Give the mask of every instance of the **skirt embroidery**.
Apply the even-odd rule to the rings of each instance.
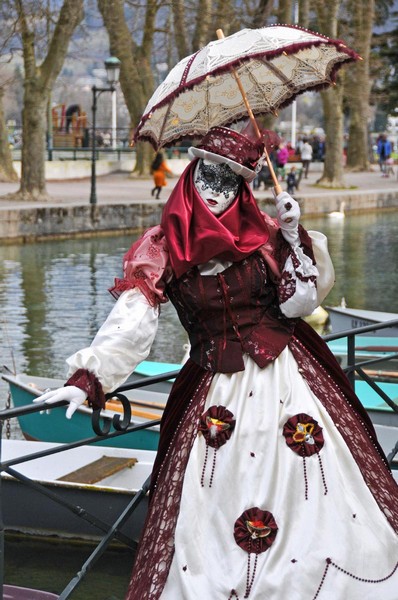
[[[317,421],[310,416],[304,413],[300,413],[288,419],[283,428],[283,433],[286,443],[290,449],[302,457],[303,461],[303,470],[305,489],[305,499],[308,500],[308,482],[306,464],[306,458],[317,455],[319,463],[322,480],[324,488],[324,495],[327,495],[327,488],[325,476],[321,458],[319,454],[324,445],[324,439],[322,430]]]
[[[398,567],[398,561],[395,565],[392,571],[388,575],[383,578],[377,579],[368,579],[360,577],[349,572],[338,565],[330,558],[326,558],[326,565],[318,588],[312,600],[316,600],[319,598],[321,590],[325,582],[330,566],[334,567],[338,571],[351,578],[364,583],[368,583],[372,584],[381,583],[387,580],[393,576]]]
[[[234,537],[236,542],[242,549],[248,553],[247,571],[246,580],[246,586],[244,598],[249,598],[256,574],[258,555],[269,549],[275,540],[278,531],[278,527],[272,513],[263,510],[257,507],[253,507],[241,513],[243,514],[236,520],[234,528]],[[238,599],[237,591],[232,589],[228,600],[234,598]],[[251,554],[255,554],[253,567],[251,567]]]
[[[230,438],[234,429],[235,425],[234,415],[229,410],[222,406],[211,406],[202,416],[200,422],[199,431],[203,436],[205,440],[206,446],[204,462],[201,477],[201,486],[204,487],[204,482],[210,446],[214,449],[213,456],[213,462],[209,482],[209,487],[212,487],[215,470],[217,450],[227,442]]]

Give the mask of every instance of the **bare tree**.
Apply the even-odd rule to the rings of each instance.
[[[133,128],[137,124],[154,89],[154,79],[151,64],[155,30],[155,23],[157,12],[160,6],[160,2],[155,0],[147,0],[145,8],[142,45],[138,45],[133,39],[126,19],[123,0],[115,0],[111,3],[106,0],[98,0],[98,4],[109,38],[111,54],[117,57],[121,62],[120,83]],[[142,174],[147,170],[152,152],[148,145],[139,143],[137,147],[137,158],[134,171],[138,174]]]
[[[368,135],[368,126],[370,115],[369,103],[371,87],[370,76],[370,53],[375,14],[375,0],[350,0],[351,28],[353,38],[352,45],[361,56],[361,60],[351,66],[350,85],[347,91],[346,101],[349,108],[350,117],[349,138],[347,154],[347,166],[354,170],[366,170],[369,166]]]
[[[48,44],[45,44],[44,38],[40,36],[43,30],[43,23],[47,15],[41,1],[31,2],[20,0],[11,0],[9,4],[15,15],[16,31],[21,41],[24,66],[24,100],[22,116],[23,139],[22,148],[21,180],[19,192],[8,196],[12,198],[30,200],[39,200],[48,198],[45,183],[45,139],[47,108],[48,98],[53,85],[61,70],[72,34],[83,17],[83,0],[65,0],[59,12],[58,18]]]
[[[212,21],[212,14],[213,4],[212,0],[198,0],[197,5],[197,14],[201,17],[196,19],[196,24],[193,39],[192,45],[192,49],[194,52],[198,50],[206,44],[209,40],[209,32]]]
[[[190,53],[190,46],[187,37],[185,22],[185,4],[183,0],[172,0],[171,5],[174,27],[174,38],[177,51],[178,55],[178,60],[182,59]]]
[[[299,18],[299,25],[303,27],[308,27],[309,21],[310,11],[310,7],[311,1],[309,0],[298,0]]]
[[[343,90],[341,83],[321,92],[324,113],[326,138],[325,143],[326,147],[324,167],[324,171],[318,183],[324,186],[333,188],[344,187],[343,148],[343,110],[342,106]],[[340,0],[318,0],[315,4],[318,23],[321,32],[326,35],[332,38],[337,38],[338,18],[340,6]],[[343,75],[339,73],[339,77],[340,83]]]
[[[13,158],[9,143],[8,134],[3,107],[3,102],[4,88],[0,86],[0,181],[7,182],[18,181],[18,176],[13,166]]]
[[[261,27],[266,25],[268,20],[272,13],[273,8],[273,4],[272,0],[259,0],[256,6],[253,14],[252,25],[254,27]]]
[[[279,0],[277,14],[278,19],[281,24],[288,24],[292,23],[293,9],[293,4],[292,0]]]

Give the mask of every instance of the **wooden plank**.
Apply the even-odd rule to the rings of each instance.
[[[62,477],[58,478],[57,481],[72,482],[86,484],[93,484],[124,469],[133,467],[138,460],[135,458],[113,457],[104,456],[99,459]]]

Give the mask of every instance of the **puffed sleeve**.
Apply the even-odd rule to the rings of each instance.
[[[300,236],[303,243],[298,246],[290,247],[282,272],[282,276],[278,285],[278,294],[281,310],[284,315],[290,318],[302,317],[310,315],[324,299],[334,284],[334,268],[327,249],[327,238],[321,232],[306,232],[301,227]]]
[[[317,285],[317,296],[318,304],[321,304],[333,287],[335,282],[335,273],[334,268],[328,249],[327,237],[323,233],[315,231],[308,231],[311,241],[316,264],[318,270]]]
[[[110,392],[123,383],[134,370],[139,363],[147,358],[157,331],[160,304],[167,301],[165,294],[166,281],[172,274],[169,265],[168,254],[163,233],[160,227],[153,227],[144,233],[142,237],[133,244],[123,259],[123,278],[115,280],[114,286],[109,290],[117,301],[106,320],[98,331],[90,346],[83,348],[67,359],[69,380],[68,385],[72,384],[82,388],[89,394],[89,389],[93,388],[92,381],[98,380],[104,394]]]
[[[67,359],[67,363],[69,367],[68,377],[82,369],[95,375],[102,387],[103,392],[107,393],[115,389],[124,382],[140,362],[146,359],[148,355],[157,331],[159,311],[159,306],[151,306],[146,298],[138,288],[123,291],[106,320],[98,331],[90,346],[83,348]]]
[[[166,283],[172,276],[171,267],[169,263],[169,254],[163,231],[160,226],[156,226],[147,230],[140,239],[136,241],[125,255],[123,261],[123,279],[115,279],[114,286],[109,290],[116,299],[122,292],[128,289],[136,288],[140,289],[151,305],[155,306],[168,301],[165,295],[165,289]]]

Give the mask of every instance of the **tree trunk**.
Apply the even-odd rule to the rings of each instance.
[[[351,73],[347,99],[350,112],[350,119],[349,138],[347,156],[347,165],[351,170],[362,171],[369,169],[368,126],[370,115],[369,103],[370,89],[369,65],[371,41],[374,22],[374,0],[353,0],[352,5],[354,41],[353,46],[363,59],[350,66]]]
[[[48,199],[45,180],[45,160],[40,158],[45,156],[45,138],[47,111],[47,96],[42,97],[44,95],[35,81],[25,81],[24,96],[24,102],[22,114],[23,140],[21,161],[21,178],[20,189],[18,193],[23,199],[30,200],[43,200]]]
[[[216,0],[215,4],[214,15],[214,31],[220,28],[223,32],[226,37],[238,29],[239,29],[236,25],[237,18],[234,3],[232,0]]]
[[[342,86],[336,86],[321,92],[324,113],[326,138],[325,143],[325,158],[323,174],[317,183],[323,186],[333,188],[341,188],[345,186],[344,181],[343,150],[343,123],[344,119],[342,107]]]
[[[292,23],[292,0],[280,0],[277,14],[279,22],[282,24],[288,24]]]
[[[184,2],[180,0],[172,0],[171,4],[172,8],[173,19],[174,27],[173,26],[175,45],[177,50],[178,60],[181,60],[190,53],[190,48],[188,44],[185,23],[185,9]]]
[[[196,20],[196,25],[192,45],[193,52],[197,51],[205,45],[210,39],[216,39],[216,31],[210,32],[211,19],[212,13],[212,0],[198,0],[197,11],[198,16]]]
[[[310,8],[310,0],[299,0],[299,19],[298,24],[302,27],[308,27],[309,22]]]
[[[343,150],[343,118],[342,99],[343,95],[342,76],[343,75],[339,74],[339,83],[321,93],[325,123],[325,134],[326,132],[324,170],[323,174],[317,183],[326,187],[337,188],[344,187]],[[318,21],[319,28],[323,34],[335,39],[337,36],[338,20],[338,16],[340,5],[340,0],[318,0],[315,5]]]
[[[147,9],[145,21],[143,49],[134,43],[125,19],[123,0],[115,0],[111,3],[106,0],[98,0],[98,6],[109,36],[111,54],[117,57],[121,62],[120,83],[133,128],[138,124],[147,103],[154,90],[154,81],[150,61],[152,53],[154,26],[156,15],[155,5],[153,1],[147,3]],[[149,166],[153,152],[147,144],[141,143],[136,145],[136,161],[133,172],[140,175],[149,173]]]
[[[35,37],[36,33],[32,25],[27,18],[22,0],[16,0],[15,4],[18,14],[18,26],[22,37],[25,78],[24,83],[23,131],[22,150],[22,164],[20,190],[14,194],[7,195],[10,199],[39,200],[45,200],[49,198],[46,192],[45,171],[45,137],[47,118],[47,105],[49,93],[62,68],[71,36],[83,17],[83,0],[64,0],[48,49],[47,55],[39,67],[36,62]],[[37,18],[44,17],[38,13]]]
[[[267,24],[267,20],[270,16],[273,8],[273,4],[272,0],[259,0],[259,1],[255,9],[253,14],[252,25],[255,28],[262,27]]]
[[[0,88],[0,181],[5,182],[13,182],[18,180],[18,176],[13,166],[13,159],[11,150],[9,146],[8,133],[7,127],[5,121],[3,106],[3,98],[4,92],[3,88]]]

